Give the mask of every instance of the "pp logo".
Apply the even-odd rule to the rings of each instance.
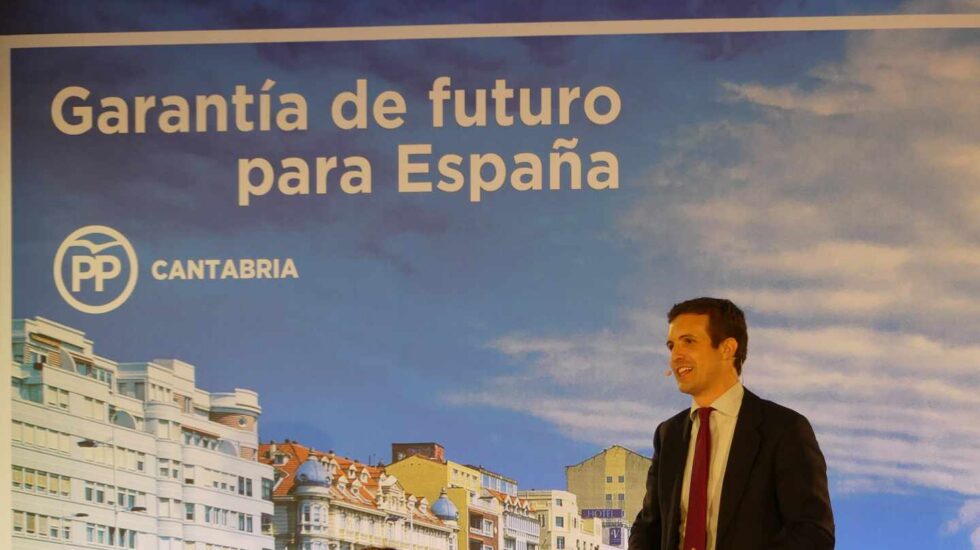
[[[61,244],[54,259],[53,272],[56,286],[63,299],[74,308],[86,313],[95,314],[107,313],[119,307],[128,299],[135,287],[138,275],[137,257],[131,244],[121,233],[107,226],[93,225],[81,228],[70,234]],[[70,282],[70,287],[64,283],[66,272]],[[65,259],[70,259],[69,265],[64,265]]]

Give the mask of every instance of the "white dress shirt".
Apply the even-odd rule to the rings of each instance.
[[[714,409],[710,416],[710,432],[711,439],[708,483],[707,522],[707,550],[715,550],[719,511],[723,482],[734,432],[744,393],[743,384],[739,381],[710,405]],[[696,411],[702,407],[692,402],[690,413],[692,425],[681,494],[680,513],[680,523],[681,544],[678,550],[684,550],[683,537],[685,531],[692,470],[696,442],[700,427],[699,417]]]

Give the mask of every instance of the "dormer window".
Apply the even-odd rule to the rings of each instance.
[[[289,456],[285,454],[281,453],[277,453],[275,456],[275,465],[283,465],[287,463],[288,462]]]
[[[366,470],[361,472],[360,481],[363,483],[367,483],[369,480],[369,476]]]

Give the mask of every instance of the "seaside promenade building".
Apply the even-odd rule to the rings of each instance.
[[[115,548],[142,550],[272,550],[275,541],[260,531],[263,518],[271,518],[273,469],[257,461],[257,423],[261,410],[256,392],[240,389],[225,393],[209,393],[195,386],[195,367],[176,360],[156,360],[144,363],[119,363],[95,354],[93,343],[81,331],[41,318],[13,321],[12,400],[12,512],[14,549]]]
[[[576,495],[579,506],[583,509],[602,510],[622,510],[622,517],[631,524],[642,507],[642,503],[646,487],[646,478],[652,459],[619,445],[614,445],[576,464],[565,468],[567,489]]]
[[[599,519],[582,519],[576,497],[572,492],[557,490],[532,490],[518,492],[518,496],[529,502],[531,512],[536,515],[541,526],[541,550],[602,550],[602,525]]]
[[[275,511],[271,522],[263,526],[265,532],[274,536],[276,550],[361,550],[367,548],[391,548],[401,550],[456,550],[458,512],[445,493],[431,499],[407,493],[397,478],[378,466],[369,466],[331,452],[320,452],[295,442],[263,444],[260,448],[260,460],[275,467],[274,503]]]
[[[434,498],[444,491],[459,512],[458,548],[468,550],[500,550],[505,541],[506,529],[500,529],[505,514],[506,504],[482,486],[483,472],[475,467],[469,466],[446,459],[444,448],[436,443],[394,443],[392,447],[392,463],[385,467],[388,472],[398,477],[407,490],[430,499]],[[515,545],[517,537],[516,531],[512,533]]]
[[[540,543],[540,526],[527,501],[517,496],[518,488],[517,481],[486,469],[481,466],[469,466],[480,473],[482,492],[488,494],[497,500],[502,511],[501,518],[501,526],[498,530],[498,548],[505,550],[537,550]]]

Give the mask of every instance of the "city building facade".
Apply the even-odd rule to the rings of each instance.
[[[266,533],[275,537],[275,550],[362,550],[366,548],[391,548],[401,550],[456,550],[458,512],[446,495],[442,493],[432,500],[406,492],[396,476],[388,474],[383,467],[363,464],[331,452],[320,452],[295,442],[262,444],[259,451],[261,461],[274,467],[276,479],[273,494],[275,510],[272,522],[263,526]]]
[[[537,550],[540,543],[540,526],[535,516],[531,513],[530,508],[526,500],[517,497],[518,487],[517,481],[479,466],[468,466],[480,472],[482,494],[488,494],[497,500],[501,512],[501,525],[498,531],[498,548],[505,550]]]
[[[646,477],[651,463],[651,459],[619,445],[614,445],[599,453],[565,469],[567,489],[576,495],[578,502],[582,509],[603,510],[623,510],[622,517],[631,524],[641,508],[646,486]]]
[[[514,495],[510,495],[489,489],[483,489],[497,500],[502,511],[501,518],[501,527],[498,531],[498,547],[504,550],[538,550],[540,543],[540,537],[541,527],[536,517],[531,511],[527,501]]]
[[[607,550],[616,549],[622,550],[628,548],[629,537],[632,526],[632,520],[628,520],[624,516],[623,510],[619,509],[582,509],[580,512],[583,519],[591,519],[598,523],[601,527],[601,537],[603,548]]]
[[[13,547],[17,549],[80,548],[122,548],[134,550],[272,550],[273,539],[261,533],[262,518],[272,514],[272,468],[257,461],[259,404],[256,392],[239,389],[226,393],[209,393],[195,386],[195,367],[176,360],[156,360],[145,363],[119,363],[95,354],[93,342],[81,331],[41,318],[13,321],[12,404],[12,481]]]
[[[439,495],[444,491],[459,512],[458,548],[470,550],[501,550],[504,536],[500,529],[505,506],[481,485],[482,473],[476,468],[445,459],[445,450],[438,443],[394,443],[392,447],[392,462],[385,469],[399,478],[407,490],[430,499]]]
[[[541,527],[540,550],[603,550],[601,520],[581,518],[576,496],[572,492],[557,490],[531,490],[518,492],[518,496],[528,502],[530,510],[537,518]]]

